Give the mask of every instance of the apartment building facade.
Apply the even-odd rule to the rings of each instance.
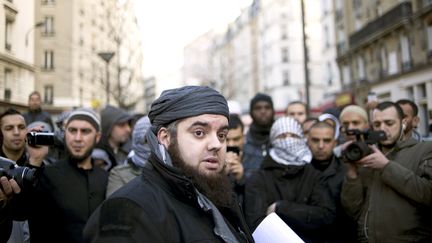
[[[35,89],[41,92],[44,102],[53,106],[67,108],[84,106],[97,108],[106,104],[119,105],[123,100],[126,104],[128,97],[143,97],[144,89],[141,70],[142,58],[140,39],[137,23],[134,17],[133,7],[128,3],[132,1],[102,0],[89,1],[81,0],[62,1],[54,0],[36,1],[36,21],[43,21],[45,25],[41,32],[35,35],[35,64],[40,68],[36,75]],[[108,63],[101,57],[100,53],[109,53],[113,55]],[[120,96],[120,90],[126,98]],[[145,104],[141,104],[142,110]]]
[[[35,6],[34,1],[18,0],[0,0],[0,91],[0,101],[6,102],[20,106],[27,104],[28,96],[34,88],[36,66],[34,64],[34,46],[33,37],[39,26],[35,26],[34,15]],[[8,106],[5,102],[4,106]]]
[[[419,107],[419,114],[421,122],[419,129],[420,133],[426,136],[429,132],[428,125],[432,119],[432,5],[432,1],[426,0],[401,1],[397,0],[377,1],[364,1],[359,0],[351,1],[336,0],[336,17],[337,61],[341,71],[343,89],[354,93],[356,102],[363,105],[366,100],[367,94],[371,91],[377,93],[380,101],[389,100],[394,101],[404,98],[414,100]]]
[[[239,17],[228,26],[225,33],[215,37],[208,55],[211,60],[210,68],[211,78],[224,95],[229,99],[233,99],[240,102],[244,110],[248,109],[250,99],[258,92],[264,92],[272,96],[276,110],[282,113],[289,102],[298,100],[306,101],[305,68],[305,58],[303,46],[301,1],[295,0],[255,0],[248,8],[243,10]],[[308,50],[309,97],[311,107],[318,107],[325,99],[326,95],[333,94],[339,90],[340,86],[335,58],[335,43],[323,47],[322,34],[322,22],[320,2],[313,0],[304,0],[305,6],[305,19],[306,43]],[[334,23],[330,9],[329,14],[325,16],[326,22]],[[328,43],[332,42],[335,38],[329,38]],[[332,37],[330,30],[327,36]]]

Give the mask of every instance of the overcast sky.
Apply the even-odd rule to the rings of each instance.
[[[241,9],[251,4],[252,0],[136,0],[136,12],[139,24],[142,31],[142,39],[144,51],[144,72],[145,77],[155,75],[158,79],[166,81],[158,88],[161,89],[169,88],[175,80],[179,78],[179,71],[182,65],[183,60],[183,47],[200,35],[213,28],[221,28],[229,22],[234,21],[239,14]]]

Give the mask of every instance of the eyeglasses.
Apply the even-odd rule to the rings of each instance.
[[[288,133],[283,133],[277,136],[275,139],[279,139],[292,138],[301,139],[301,137],[296,134],[291,133],[287,132]]]

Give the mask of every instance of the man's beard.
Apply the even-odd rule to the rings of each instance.
[[[184,173],[192,182],[197,189],[207,197],[214,203],[216,207],[230,207],[232,201],[233,191],[231,183],[229,179],[223,172],[215,174],[209,175],[205,175],[199,172],[198,169],[193,167],[189,165],[181,158],[180,153],[178,146],[177,140],[178,139],[174,138],[168,148],[168,151],[171,157],[174,166]]]
[[[96,142],[94,142],[92,146],[87,149],[84,154],[80,156],[78,155],[74,155],[72,151],[70,150],[68,146],[66,146],[69,156],[69,157],[71,161],[77,163],[75,164],[79,164],[89,157],[90,157],[96,144]]]

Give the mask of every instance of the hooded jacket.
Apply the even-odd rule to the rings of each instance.
[[[344,182],[341,195],[342,203],[346,210],[358,223],[358,238],[360,242],[432,242],[432,142],[418,142],[411,138],[396,144],[386,157],[391,161],[380,171],[365,168],[361,168],[357,179],[348,179]]]
[[[108,105],[101,112],[101,121],[102,137],[96,147],[102,149],[106,151],[111,162],[111,168],[125,161],[129,152],[130,148],[130,143],[126,143],[121,146],[118,151],[117,155],[115,154],[108,141],[110,135],[115,124],[131,120],[131,116],[125,111],[121,109]]]

